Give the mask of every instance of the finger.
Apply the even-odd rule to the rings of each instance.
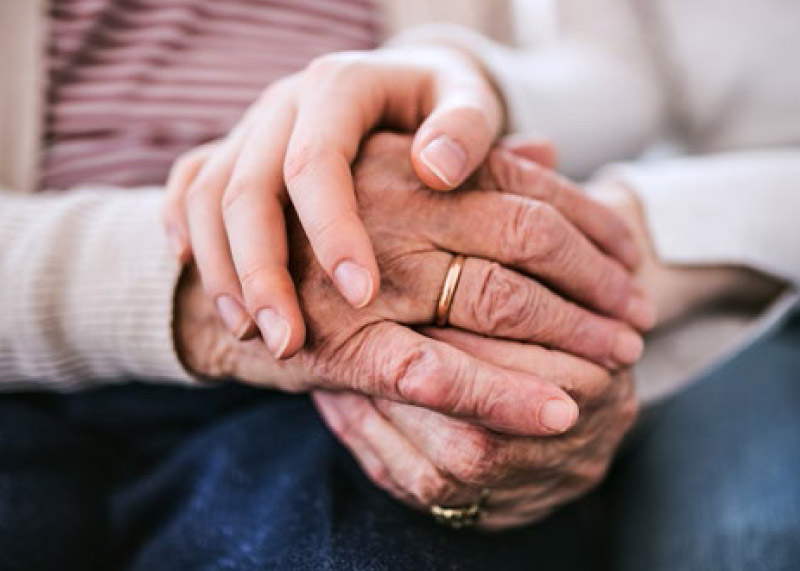
[[[550,140],[526,134],[512,134],[504,137],[498,142],[497,146],[507,150],[513,154],[530,161],[534,162],[547,169],[556,170],[558,162],[558,157],[557,150]]]
[[[254,323],[244,308],[241,290],[230,252],[222,218],[221,205],[222,194],[228,182],[239,150],[242,137],[229,137],[207,161],[185,194],[185,206],[190,233],[190,243],[205,292],[214,302],[221,320],[230,333],[240,339],[249,338],[255,331]]]
[[[611,375],[607,370],[587,361],[560,351],[551,350],[541,346],[490,338],[451,328],[438,328],[428,327],[421,329],[421,333],[455,347],[476,358],[500,367],[536,375],[561,387],[572,397],[582,409],[587,403],[605,395],[611,381]]]
[[[500,190],[511,192],[546,202],[555,208],[604,251],[615,257],[632,270],[637,266],[640,257],[632,233],[625,223],[609,209],[591,198],[568,180],[547,168],[501,148],[490,154],[487,167],[483,172],[487,175],[482,182],[496,184]]]
[[[484,160],[502,127],[503,117],[502,107],[494,90],[485,78],[472,67],[449,65],[446,72],[435,75],[435,91],[432,108],[415,135],[412,148],[412,163],[421,180],[432,189],[449,190],[459,186]]]
[[[469,192],[456,195],[430,196],[439,204],[427,210],[426,229],[435,244],[443,249],[495,260],[542,279],[570,297],[597,311],[626,320],[638,327],[645,328],[652,325],[653,315],[647,311],[647,304],[640,292],[634,287],[633,278],[616,260],[603,254],[555,209],[546,203],[510,194],[483,192]]]
[[[525,435],[549,435],[563,432],[576,423],[578,415],[577,405],[562,389],[533,375],[500,368],[478,360],[448,345],[425,337],[405,327],[389,322],[382,322],[365,328],[353,342],[358,349],[351,357],[352,369],[330,382],[333,386],[428,408],[448,415],[469,419],[501,432]]]
[[[449,324],[484,335],[546,345],[590,360],[606,368],[614,368],[631,365],[641,357],[643,346],[642,338],[624,323],[597,315],[559,297],[540,284],[496,263],[474,258],[467,258],[453,300],[449,316]]]
[[[426,457],[377,410],[370,399],[354,393],[335,393],[316,391],[312,396],[315,404],[333,433],[348,447],[372,481],[399,499],[419,509],[425,509],[432,504],[451,505],[468,502],[476,495],[474,491],[443,476]]]
[[[336,285],[341,294],[356,308],[367,306],[378,293],[380,277],[370,239],[359,217],[350,165],[355,157],[361,140],[370,130],[380,115],[381,107],[374,89],[367,89],[353,76],[352,81],[341,81],[342,77],[331,72],[314,89],[306,90],[301,99],[296,121],[286,154],[284,173],[287,189],[317,259]]]
[[[412,502],[410,494],[399,485],[377,454],[370,441],[365,435],[366,424],[376,424],[375,416],[380,416],[376,410],[369,410],[372,406],[368,398],[352,393],[336,393],[324,391],[314,391],[311,396],[313,402],[324,422],[341,443],[348,449],[371,481],[401,501]],[[405,452],[404,447],[398,445],[397,441],[402,439],[390,427],[382,433],[384,444],[396,452]]]
[[[191,257],[189,232],[184,205],[185,194],[210,155],[217,146],[214,144],[208,144],[197,148],[179,158],[174,164],[170,171],[166,185],[166,194],[162,214],[162,218],[171,248],[181,263],[187,263]]]
[[[302,347],[305,335],[305,328],[293,281],[287,267],[288,255],[284,209],[285,197],[283,170],[284,153],[294,121],[294,112],[291,92],[283,90],[264,102],[250,118],[252,126],[240,149],[237,160],[222,198],[222,209],[225,231],[244,300],[249,313],[254,317],[270,352],[277,358],[290,357]]]
[[[420,408],[384,399],[375,399],[375,406],[391,423],[431,461],[438,470],[453,480],[474,488],[488,487],[494,489],[530,485],[532,476],[536,476],[536,485],[546,496],[548,486],[557,487],[561,475],[569,472],[577,478],[597,481],[609,455],[608,451],[595,449],[593,438],[563,436],[561,441],[550,438],[522,438],[499,434],[468,422]],[[616,445],[618,430],[606,435],[612,446]],[[602,426],[590,436],[602,439]],[[590,472],[583,475],[582,468]]]

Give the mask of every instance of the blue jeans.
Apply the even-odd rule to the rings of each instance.
[[[0,570],[128,569],[133,570],[385,570],[507,569],[734,570],[763,571],[800,568],[800,318],[683,393],[648,411],[626,444],[604,486],[542,522],[502,534],[450,531],[399,505],[371,485],[344,449],[328,434],[307,398],[234,386],[199,390],[131,384],[72,395],[18,394],[0,397]]]

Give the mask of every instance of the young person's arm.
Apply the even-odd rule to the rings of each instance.
[[[136,191],[77,192],[32,197],[0,192],[0,381],[0,389],[29,389],[41,385],[56,389],[66,389],[133,378],[156,379],[181,383],[192,382],[174,351],[172,318],[175,290],[181,268],[170,252],[159,222],[163,189]]]

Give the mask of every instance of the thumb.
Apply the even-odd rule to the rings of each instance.
[[[527,134],[514,134],[504,137],[497,145],[522,158],[533,162],[549,170],[556,170],[558,163],[558,156],[556,148],[551,141],[545,138]]]
[[[503,117],[502,105],[492,88],[483,81],[472,80],[444,86],[440,89],[430,114],[417,131],[412,148],[412,163],[417,174],[423,183],[434,190],[450,190],[460,185],[485,159],[502,127]]]

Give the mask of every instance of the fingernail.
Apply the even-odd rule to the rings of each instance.
[[[541,424],[554,433],[561,433],[567,430],[573,425],[577,418],[578,413],[576,405],[572,402],[559,399],[550,399],[543,404],[541,408],[539,417]]]
[[[635,293],[629,300],[626,309],[626,317],[633,325],[642,330],[646,330],[650,329],[655,325],[657,318],[656,310],[653,304],[640,293]]]
[[[445,183],[453,187],[459,184],[463,177],[467,161],[467,155],[463,147],[444,134],[429,142],[420,154],[421,161],[436,175]]]
[[[288,323],[273,308],[267,308],[259,311],[257,315],[257,321],[263,337],[269,350],[276,358],[280,359],[284,354],[289,343],[290,333]]]
[[[644,345],[641,337],[631,331],[623,330],[617,334],[613,347],[612,356],[619,364],[626,365],[630,365],[638,361],[642,354]]]
[[[347,260],[338,264],[334,271],[334,278],[340,291],[344,296],[354,307],[359,308],[363,307],[370,301],[373,291],[373,284],[371,276],[367,270],[352,261]]]
[[[216,302],[217,310],[227,330],[238,339],[242,338],[250,327],[251,324],[250,317],[247,313],[237,301],[228,295],[223,294],[217,297]]]

